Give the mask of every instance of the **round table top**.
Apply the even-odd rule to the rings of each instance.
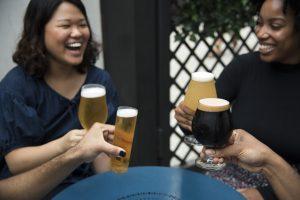
[[[188,200],[192,199],[233,200],[240,200],[245,199],[238,192],[226,185],[220,182],[202,174],[178,168],[160,167],[135,167],[129,168],[128,172],[123,174],[118,174],[111,172],[95,175],[85,179],[67,188],[56,196],[54,200],[80,199],[89,200]]]

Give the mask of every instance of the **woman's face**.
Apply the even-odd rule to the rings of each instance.
[[[300,62],[300,44],[299,33],[296,33],[294,26],[294,20],[293,10],[288,9],[285,15],[283,12],[283,4],[282,0],[265,0],[260,11],[260,12],[256,28],[256,34],[258,38],[260,46],[259,50],[260,52],[261,59],[267,62],[275,61],[288,64],[295,64]]]
[[[72,4],[67,2],[63,2],[57,9],[54,13],[52,17],[46,25],[44,34],[45,40],[45,45],[48,52],[50,56],[50,67],[59,66],[72,66],[80,64],[82,62],[87,43],[90,37],[90,31],[86,19],[82,13],[77,7]]]

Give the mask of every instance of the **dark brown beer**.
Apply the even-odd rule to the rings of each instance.
[[[203,99],[199,100],[199,104],[196,112],[192,122],[192,130],[193,134],[197,140],[199,142],[206,147],[211,148],[221,148],[226,145],[231,134],[232,126],[231,118],[230,113],[230,106],[228,101],[222,99],[214,98]]]

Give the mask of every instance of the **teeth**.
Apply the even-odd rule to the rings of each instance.
[[[274,48],[274,46],[270,45],[261,44],[259,49],[260,51],[260,52],[264,53],[268,53],[272,51]]]
[[[68,48],[69,47],[77,48],[82,46],[82,44],[78,42],[75,43],[67,44]]]

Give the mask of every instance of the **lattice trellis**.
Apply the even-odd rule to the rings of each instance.
[[[172,83],[170,87],[170,101],[174,108],[182,101],[185,90],[190,80],[191,73],[197,71],[208,71],[214,73],[216,80],[224,68],[236,55],[245,53],[256,50],[258,46],[257,40],[253,28],[247,27],[240,31],[240,34],[235,36],[228,34],[219,34],[217,38],[203,37],[199,36],[196,42],[191,42],[187,36],[181,41],[175,41],[175,35],[177,31],[176,28],[170,35],[170,49],[171,53],[170,68],[170,76],[172,80]],[[189,146],[183,142],[183,137],[184,135],[180,129],[174,117],[174,113],[173,109],[170,113],[170,124],[172,132],[170,138],[170,149],[172,153],[172,157],[170,161],[170,166],[184,166],[194,162],[195,158],[197,158],[201,147]],[[217,40],[221,41],[219,51],[217,51],[213,48],[216,44]]]

